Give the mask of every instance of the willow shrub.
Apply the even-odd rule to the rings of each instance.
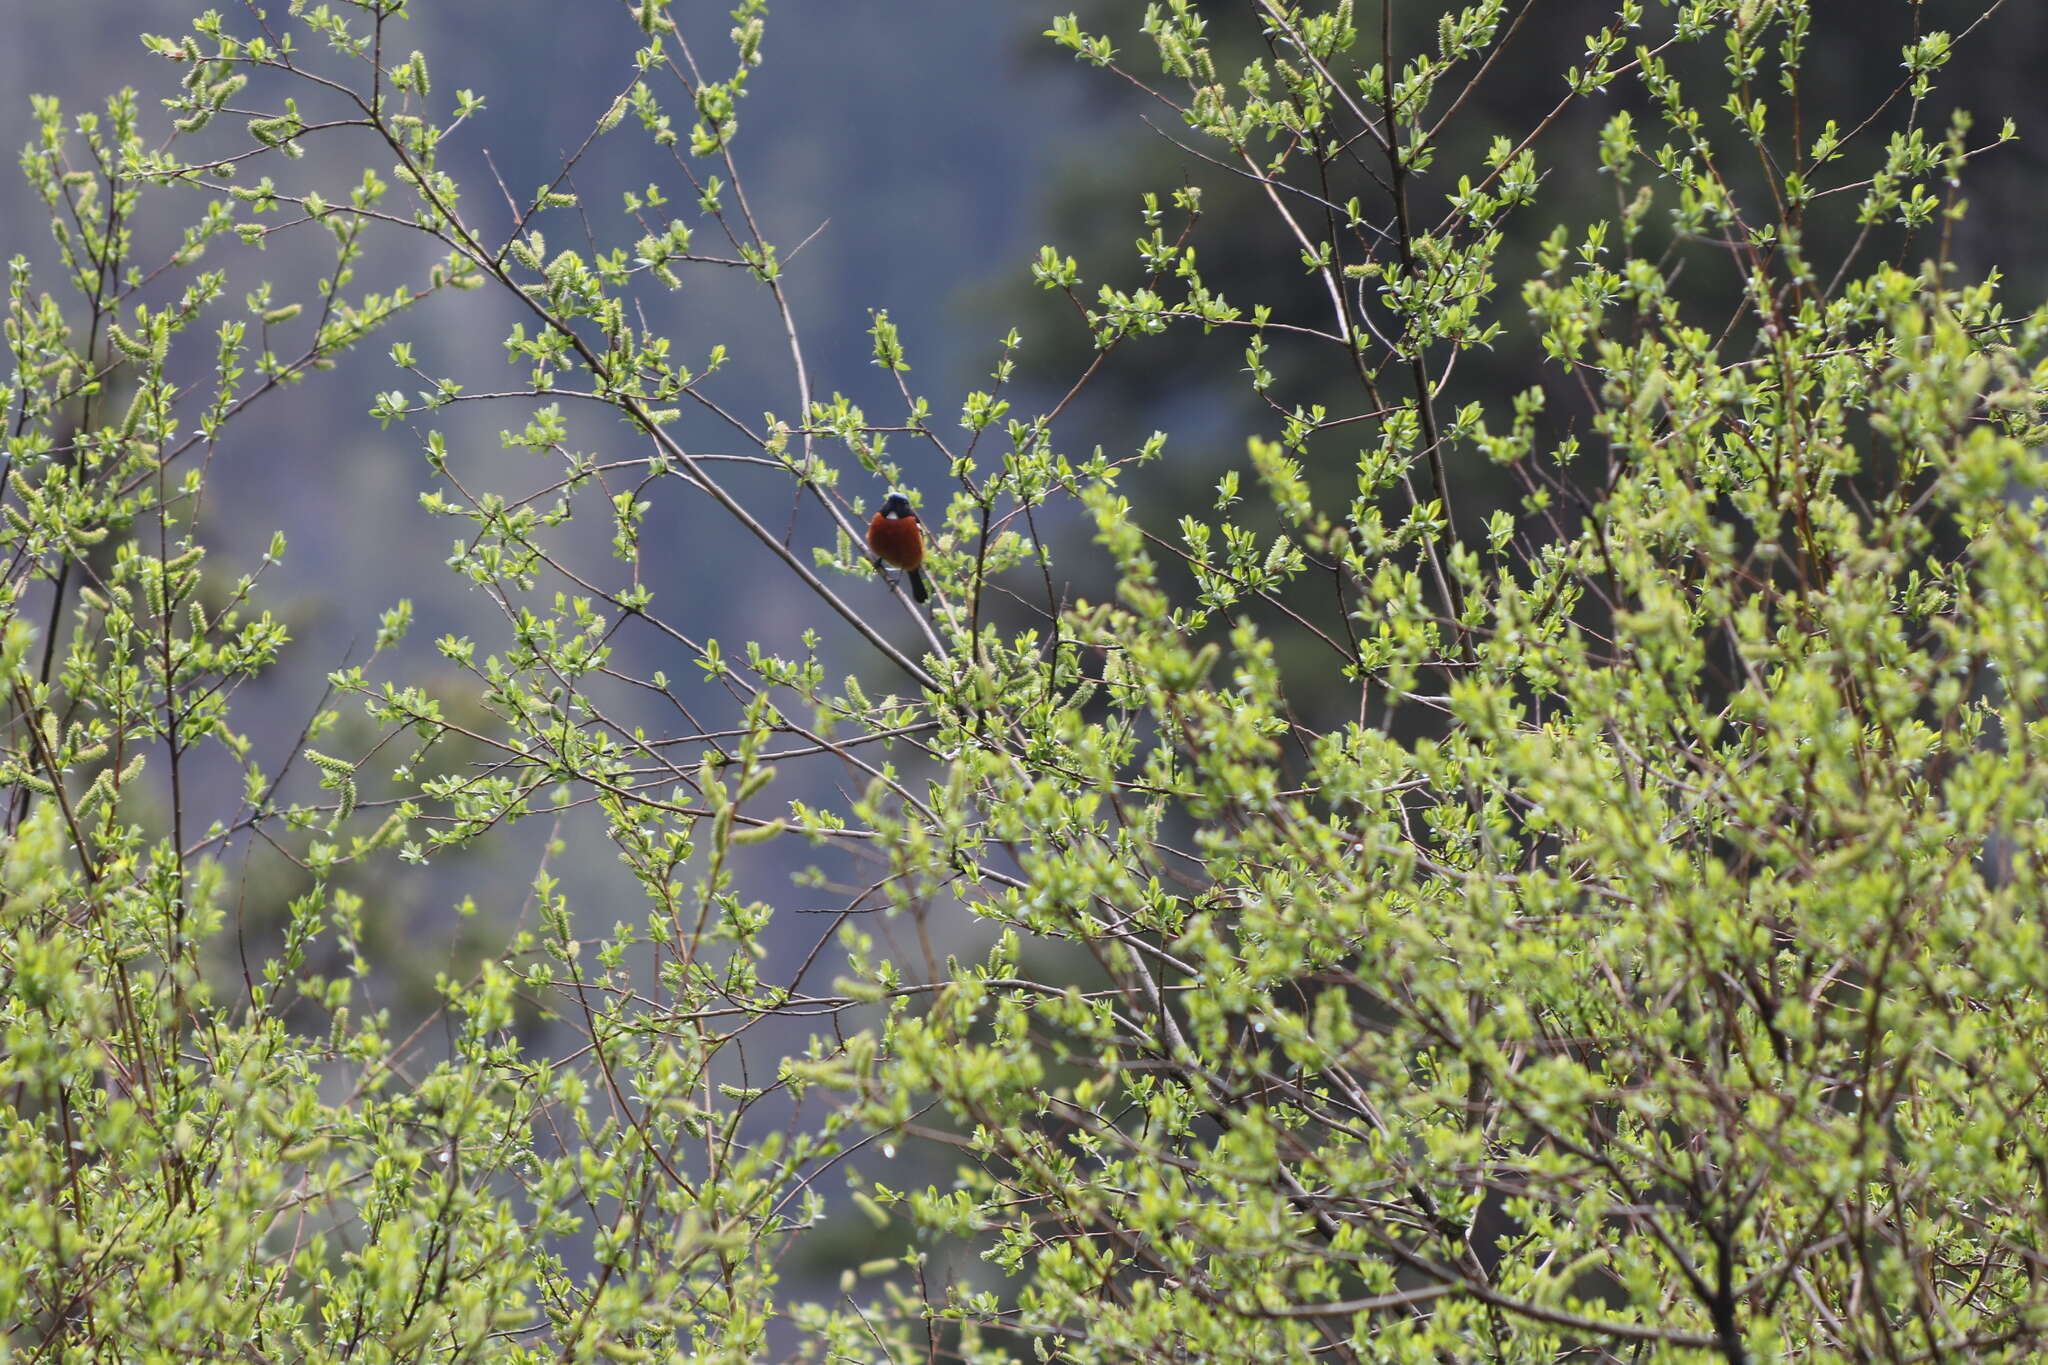
[[[1173,0],[1111,35],[1056,17],[1047,39],[1174,108],[1200,174],[1256,190],[1271,252],[1302,267],[1308,303],[1227,297],[1197,266],[1199,182],[1144,197],[1136,261],[1080,263],[1047,246],[1034,278],[1073,300],[1092,355],[1141,365],[1152,333],[1209,334],[1266,407],[1203,516],[1153,517],[1121,492],[1168,443],[1104,453],[1066,399],[1028,416],[1006,338],[988,392],[923,397],[885,314],[872,337],[903,408],[869,415],[809,375],[796,327],[779,394],[728,391],[716,335],[648,331],[646,306],[698,272],[744,271],[784,323],[791,281],[745,203],[735,141],[768,16],[755,0],[707,27],[664,0],[600,12],[641,45],[585,146],[503,234],[501,186],[461,183],[442,163],[481,97],[435,88],[397,0],[292,4],[151,38],[168,94],[70,118],[48,100],[25,160],[62,254],[55,298],[14,262],[6,334],[4,1019],[0,1314],[8,1354],[31,1360],[1070,1360],[2035,1359],[2043,1347],[2048,953],[2041,920],[2048,641],[2038,318],[2017,319],[1946,259],[1962,163],[2001,139],[1928,114],[1969,33],[1918,32],[1895,95],[1874,109],[1805,108],[1801,89],[1828,36],[1804,0],[1619,4],[1527,127],[1467,127],[1487,73],[1551,16],[1492,0],[1450,10],[1412,51],[1383,7],[1259,2],[1255,51],[1219,58],[1201,9]],[[305,740],[236,730],[235,691],[288,647],[255,566],[225,575],[203,558],[208,456],[249,405],[295,403],[338,353],[376,335],[403,375],[371,412],[423,442],[480,616],[421,677],[400,603],[375,628],[379,656],[333,678],[370,743],[317,703]],[[365,899],[434,854],[564,806],[599,810],[610,840],[558,856],[624,860],[645,900],[608,930],[541,872],[538,914],[416,1027],[366,995]],[[695,594],[639,572],[651,530],[705,516],[734,524],[840,634],[722,646],[690,629]],[[857,533],[890,482],[920,489],[939,595],[928,619],[876,580]],[[533,486],[468,486],[435,422],[480,400],[554,473]],[[406,319],[452,289],[497,291],[519,308],[505,352],[425,357]],[[251,839],[291,855],[273,942],[232,955]],[[788,486],[763,492],[673,434],[701,409]],[[651,187],[620,205],[575,202],[571,170],[603,155],[642,158]],[[319,274],[230,288],[280,233],[332,238]],[[355,283],[379,234],[432,241],[440,263],[412,282]],[[1109,567],[1069,599],[1045,531],[1080,515]],[[1349,407],[1294,405],[1269,345],[1351,386]],[[1545,199],[1546,174],[1596,161],[1613,198]],[[689,649],[699,677],[632,672],[634,641]],[[786,906],[751,900],[741,876],[808,866]],[[827,934],[793,910],[864,866]],[[167,259],[143,260],[130,225],[184,212]],[[893,952],[885,939],[938,926],[975,953]],[[631,451],[604,461],[571,445],[591,411]],[[823,764],[845,801],[792,798],[795,774]],[[572,519],[610,524],[610,552],[578,557]],[[1487,355],[1527,355],[1514,392],[1485,379]],[[792,489],[819,548],[783,544]],[[715,693],[739,723],[688,720]],[[192,774],[237,768],[239,797]]]

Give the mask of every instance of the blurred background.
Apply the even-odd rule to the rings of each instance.
[[[1067,303],[1034,287],[1027,268],[1044,242],[1078,258],[1089,283],[1137,284],[1140,193],[1201,184],[1207,213],[1192,239],[1213,289],[1319,323],[1328,304],[1249,186],[1175,145],[1171,111],[1111,75],[1077,65],[1041,35],[1055,10],[1019,0],[776,0],[734,145],[749,203],[787,263],[786,282],[816,395],[847,394],[881,424],[903,416],[894,381],[871,364],[871,310],[887,309],[909,350],[909,382],[948,427],[964,390],[986,386],[1006,331],[1023,334],[1016,414],[1043,411],[1089,363],[1089,338]],[[485,291],[437,298],[358,350],[339,369],[266,401],[232,426],[212,459],[202,536],[224,567],[253,564],[276,529],[291,547],[262,592],[296,639],[284,666],[238,695],[236,715],[273,770],[293,749],[328,671],[365,657],[381,611],[409,598],[418,618],[409,644],[377,677],[447,677],[432,640],[453,631],[501,648],[503,617],[443,564],[463,524],[424,513],[426,426],[381,428],[367,413],[377,391],[420,388],[389,361],[391,341],[414,341],[423,368],[481,391],[523,384],[499,344],[516,316],[504,299]],[[473,89],[486,106],[443,151],[443,166],[465,182],[464,212],[499,235],[511,222],[495,179],[523,198],[549,179],[629,80],[640,35],[622,6],[591,0],[416,0],[401,45],[429,55],[437,109]],[[1125,487],[1157,530],[1213,504],[1215,481],[1278,421],[1244,384],[1243,337],[1186,332],[1122,347],[1061,422],[1060,449],[1130,454],[1154,429],[1171,433],[1167,458],[1130,474]],[[2048,48],[2048,5],[2008,0],[1959,49],[1930,126],[1943,130],[1953,96],[1979,112],[1977,144],[2010,115],[2022,139],[1975,166],[1950,254],[1966,277],[2003,269],[2008,307],[2028,312],[2048,291],[2039,209],[2048,126],[2040,75]],[[876,693],[905,685],[744,532],[675,482],[650,490],[646,567],[660,612],[695,638],[795,652],[804,629],[819,630],[828,677],[854,672]],[[74,117],[133,85],[155,140],[177,72],[142,49],[136,32],[183,33],[195,9],[187,0],[0,0],[0,143],[32,142],[31,92],[60,95]],[[401,1017],[426,1011],[434,972],[464,973],[530,913],[527,888],[546,851],[536,820],[424,873],[386,864],[366,892],[374,958],[392,964],[384,987]],[[1598,174],[1593,138],[1615,108],[1632,108],[1647,140],[1662,137],[1637,86],[1621,81],[1608,105],[1568,111],[1536,145],[1546,177],[1537,206],[1511,220],[1494,302],[1510,334],[1460,371],[1457,400],[1499,404],[1544,376],[1537,354],[1516,333],[1518,282],[1550,227],[1614,215],[1614,187]],[[693,366],[717,343],[732,357],[714,388],[729,411],[750,423],[800,412],[786,344],[768,296],[736,272],[696,269],[646,317]],[[1852,127],[1900,86],[1899,48],[1919,30],[1960,29],[1984,7],[1964,0],[1816,0],[1804,129],[1809,140],[1829,116]],[[1519,137],[1559,101],[1559,76],[1613,9],[1590,0],[1537,0],[1535,18],[1479,91],[1420,193],[1435,207],[1496,133]],[[464,482],[517,497],[559,478],[559,467],[499,443],[534,407],[516,400],[435,413]],[[690,197],[672,160],[627,128],[580,166],[574,184],[600,241],[633,240],[619,197],[657,181],[673,201]],[[601,839],[573,838],[552,865],[588,933],[644,915],[639,894]],[[204,264],[232,270],[231,300],[266,276],[305,281],[332,257],[324,234],[282,233],[261,254],[220,243]],[[649,632],[621,633],[619,667],[638,675],[665,669],[709,729],[731,723],[738,704],[700,681],[689,654]],[[1357,410],[1354,381],[1325,354],[1276,344],[1277,402]],[[0,178],[0,252],[28,256],[43,290],[59,291],[44,206],[13,176]],[[846,894],[790,886],[821,855],[787,839],[756,860],[744,893],[796,910],[835,908]],[[278,173],[339,199],[364,164],[387,164],[361,134],[341,134]],[[830,544],[830,528],[772,473],[733,483],[797,548]],[[425,240],[390,233],[357,273],[353,293],[422,279],[436,255]],[[1135,71],[1155,71],[1135,0],[1068,0],[1086,27],[1111,30]],[[1710,247],[1687,259],[1680,294],[1724,320],[1740,288],[1729,254]],[[201,207],[199,196],[160,192],[137,227],[144,259],[156,258]],[[1209,3],[1225,74],[1264,51],[1246,3]],[[676,7],[707,72],[729,69],[726,5]],[[913,656],[921,637],[876,579],[834,583]],[[1083,530],[1052,516],[1064,589],[1101,600]],[[595,498],[569,534],[580,563],[615,584],[608,518]],[[1465,527],[1515,496],[1483,462],[1455,467]],[[1814,214],[1808,252],[1830,263],[1857,231],[1849,193]],[[568,444],[613,460],[646,453],[622,426],[578,416]],[[840,806],[858,781],[821,769],[794,775],[773,794]],[[259,888],[288,874],[257,855],[243,912],[255,942],[278,920]],[[908,481],[939,507],[949,493],[941,459],[899,443]],[[708,413],[687,412],[676,434],[694,452],[746,450]],[[1431,42],[1439,7],[1402,0],[1397,38],[1405,51]],[[326,751],[359,757],[376,737],[352,702]],[[778,949],[799,957],[829,921],[797,914],[777,925]],[[973,920],[934,916],[936,952],[973,951]],[[1318,487],[1343,497],[1359,435],[1314,474]],[[844,490],[874,506],[885,488],[843,456]],[[585,246],[573,215],[549,217],[550,250]],[[1889,240],[1880,251],[1912,268],[1936,244]],[[1678,56],[1703,81],[1719,67],[1717,47]],[[828,863],[823,877],[859,887],[859,869]],[[400,789],[368,772],[366,804]],[[1308,718],[1341,697],[1294,696]],[[223,767],[216,804],[231,810],[236,788]],[[250,31],[245,10],[220,3],[231,29]],[[675,722],[650,708],[639,715],[657,736]],[[1877,156],[1891,108],[1860,148]],[[245,136],[223,119],[221,148]],[[316,796],[310,772],[290,794]]]

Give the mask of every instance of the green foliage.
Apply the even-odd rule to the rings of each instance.
[[[46,1359],[870,1360],[2024,1360],[2042,1351],[2048,950],[2041,923],[2048,778],[2048,429],[2041,421],[2048,316],[2016,316],[1948,259],[1972,124],[1928,112],[1967,35],[1915,30],[1897,95],[1878,110],[1804,108],[1806,68],[1823,34],[1804,0],[1616,4],[1528,127],[1465,130],[1461,110],[1540,5],[1447,6],[1428,46],[1401,50],[1389,6],[1256,0],[1257,55],[1221,54],[1208,7],[1170,0],[1117,33],[1052,18],[1048,38],[1170,108],[1208,172],[1258,187],[1270,250],[1314,282],[1315,311],[1238,298],[1198,260],[1204,187],[1134,188],[1135,261],[1089,262],[1047,244],[1029,275],[1072,306],[1087,353],[1072,387],[1044,403],[1015,388],[1016,332],[996,342],[989,388],[946,399],[913,391],[914,356],[885,311],[870,319],[873,362],[903,407],[880,416],[812,379],[791,304],[792,256],[758,229],[736,152],[768,13],[749,0],[699,42],[664,0],[612,15],[638,46],[575,154],[490,231],[440,156],[482,99],[434,88],[396,0],[291,5],[264,24],[210,14],[146,44],[173,68],[166,134],[126,92],[71,122],[47,99],[22,165],[50,210],[64,301],[11,264],[0,641],[8,834],[0,870],[0,1342]],[[233,694],[288,647],[259,579],[207,563],[204,472],[223,428],[445,291],[475,288],[518,307],[501,356],[396,340],[370,416],[418,439],[481,617],[415,657],[402,601],[293,737],[236,730]],[[1203,515],[1154,517],[1130,488],[1169,438],[1107,453],[1069,406],[1106,361],[1174,331],[1210,338],[1268,410]],[[420,1013],[378,1002],[377,887],[510,825],[541,832],[531,916]],[[726,648],[690,625],[702,589],[645,574],[650,540],[679,505],[738,528],[844,630]],[[796,406],[780,416],[729,384],[721,341],[654,331],[643,306],[701,271],[743,275],[786,340]],[[882,613],[863,523],[889,486],[916,489],[936,606]],[[435,423],[476,400],[505,411],[502,447],[547,468],[528,489],[479,482]],[[270,238],[302,229],[333,245],[322,274],[229,290]],[[629,911],[571,905],[551,861],[598,856],[623,866],[641,898]],[[320,141],[376,146],[329,197],[263,171]],[[372,233],[430,240],[426,278],[351,295]],[[578,200],[573,173],[607,152],[661,168],[618,212]],[[1547,165],[1596,158],[1614,207],[1545,200]],[[1514,341],[1544,361],[1509,392],[1458,377]],[[139,261],[132,223],[198,197],[166,259]],[[710,453],[677,436],[684,409],[713,414],[743,454]],[[793,489],[817,534],[803,551],[776,527]],[[695,661],[687,681],[641,665],[650,640]],[[246,872],[258,843],[289,863],[288,890]],[[796,870],[788,904],[755,899],[760,872]],[[1564,145],[1551,128],[1575,109],[1596,137]],[[1051,534],[1078,513],[1094,549]]]

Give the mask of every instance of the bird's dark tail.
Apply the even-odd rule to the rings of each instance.
[[[926,581],[920,569],[910,569],[908,575],[913,597],[916,602],[922,604],[928,600],[929,594]]]

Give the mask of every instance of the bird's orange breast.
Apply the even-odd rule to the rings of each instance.
[[[918,520],[914,515],[891,518],[878,513],[870,523],[867,536],[869,547],[877,557],[895,568],[909,570],[919,568],[924,557],[924,547]]]

